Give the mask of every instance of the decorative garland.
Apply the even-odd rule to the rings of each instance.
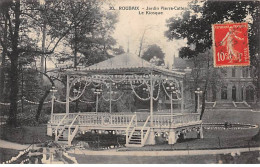
[[[125,94],[123,93],[116,99],[111,99],[111,101],[117,101],[122,98],[122,96]],[[105,98],[102,93],[102,98],[106,101],[110,101],[110,99],[105,99]]]
[[[106,83],[102,80],[100,80],[100,83],[96,84],[95,83],[96,78],[90,77],[85,77],[83,81],[85,81],[86,82],[81,92],[81,85],[82,83],[80,81],[80,87],[76,97],[72,98],[73,97],[69,97],[70,101],[68,102],[72,102],[79,99],[82,96],[86,89],[86,87],[90,85],[91,84],[96,87],[100,86],[102,83]],[[135,88],[138,88],[144,85],[145,84],[149,90],[151,86],[146,79],[142,78],[137,78],[139,82],[143,82],[140,85],[136,86],[133,85],[133,81],[131,80],[129,80],[131,87],[132,90],[136,97],[141,100],[146,101],[150,99],[149,95],[149,93],[147,98],[143,98],[139,96],[135,90]],[[161,83],[166,94],[170,99],[171,97],[167,92],[163,83],[164,82],[159,81],[154,87],[160,86],[158,88],[158,90],[157,97],[153,97],[153,100],[158,100],[160,92]],[[102,76],[103,78],[111,80],[114,83],[120,83],[125,81],[130,77],[126,76],[121,80],[119,81],[112,80],[111,76]],[[79,76],[78,78],[74,78],[70,86],[70,90],[71,89],[74,83],[78,82],[81,78]],[[27,102],[33,104],[39,104],[38,102],[34,102],[26,99],[23,99]],[[122,97],[124,93],[121,95],[120,95],[118,99],[110,99],[113,101],[118,101]],[[66,104],[66,101],[64,102],[55,99],[55,101],[62,104]],[[178,96],[178,93],[174,93],[177,95],[177,99],[171,99],[174,100],[180,100],[183,99]],[[0,105],[10,105],[10,103],[1,103],[0,101]],[[89,102],[80,100],[81,102],[86,103],[96,103],[94,102]],[[102,98],[106,101],[109,101],[109,99],[106,99],[102,94]],[[47,104],[51,102],[52,101],[46,101],[48,102],[44,102],[44,104]],[[17,101],[20,102],[21,100]],[[97,79],[99,79],[98,76]]]
[[[92,104],[96,102],[92,102],[90,101],[91,102],[88,101],[78,100],[83,103]],[[55,101],[61,104],[66,104],[66,101],[62,102],[64,101],[60,101],[55,99]],[[72,102],[76,101],[75,100],[73,101],[69,101],[69,103]]]
[[[145,84],[145,82],[142,82],[141,84],[137,86],[135,85],[134,87],[138,88]]]
[[[124,81],[127,81],[125,80],[129,77],[125,76],[122,80],[118,81],[114,81],[110,76],[106,77],[113,82],[116,83],[120,83]]]
[[[7,106],[11,104],[9,103],[4,103],[0,102],[0,105],[6,105]]]
[[[86,83],[81,93],[75,97],[73,98],[69,97],[70,100],[74,101],[78,99],[82,96],[85,91],[86,87],[90,85],[90,83],[88,84]],[[86,80],[86,82],[87,82],[87,81]]]
[[[101,82],[95,85],[93,81],[91,82],[93,86],[98,87],[103,83]]]
[[[24,155],[24,154],[29,153],[30,149],[31,146],[32,148],[32,143],[29,147],[22,151],[21,150],[17,156],[13,157],[9,160],[5,162],[1,163],[4,164],[9,164],[14,162],[18,160],[18,158],[19,158]],[[26,159],[21,162],[23,162],[29,161],[29,158]]]
[[[162,83],[163,88],[167,96],[171,99],[171,97],[168,93],[166,89],[165,88],[164,84]],[[183,98],[179,98],[177,93],[174,93],[177,95],[177,99],[172,99],[174,101],[178,101],[182,99]]]
[[[80,102],[88,104],[92,104],[96,102],[87,101],[79,100]]]
[[[65,102],[60,101],[55,99],[55,101],[62,104],[66,104],[66,100]],[[73,101],[68,101],[71,102]]]
[[[130,84],[133,92],[137,98],[141,100],[146,101],[150,99],[150,97],[146,98],[143,98],[138,95],[134,89],[133,84],[132,86],[132,81],[130,81]]]
[[[39,105],[40,103],[39,102],[35,102],[28,100],[24,98],[23,99],[23,100],[31,104]],[[11,104],[12,103],[1,103],[0,101],[0,105],[6,105],[7,106]],[[50,101],[45,102],[42,104],[46,104],[51,103],[51,99]],[[21,101],[22,100],[18,100],[17,103],[20,103]]]

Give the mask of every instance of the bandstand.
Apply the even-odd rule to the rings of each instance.
[[[59,141],[62,137],[70,146],[73,139],[77,134],[92,131],[96,132],[101,131],[108,131],[125,135],[127,147],[141,147],[145,145],[152,145],[156,144],[155,139],[156,134],[164,132],[167,136],[168,144],[175,144],[180,134],[184,135],[189,132],[194,131],[198,134],[198,137],[203,138],[202,123],[198,113],[190,113],[184,112],[184,81],[185,73],[171,71],[162,67],[156,66],[130,53],[126,53],[114,57],[81,70],[69,70],[63,73],[67,76],[66,97],[66,113],[55,113],[54,105],[55,99],[53,95],[52,103],[51,120],[48,126],[47,135],[55,134],[55,140]],[[96,110],[96,112],[86,112],[70,113],[70,102],[80,98],[91,83],[100,89],[105,88],[108,90],[109,112],[104,112]],[[149,101],[150,105],[149,112],[142,115],[143,120],[140,119],[140,113],[136,112],[113,112],[111,107],[112,99],[112,93],[114,89],[120,89],[126,93],[132,93],[141,101]],[[153,102],[159,100],[161,92],[171,100],[171,109],[159,112],[155,111]],[[173,114],[172,101],[179,101],[181,108],[181,112]],[[76,95],[72,96],[75,83],[82,82],[84,86],[78,90]],[[141,91],[146,91],[145,97],[140,94]],[[98,93],[97,95],[97,104],[98,102]]]

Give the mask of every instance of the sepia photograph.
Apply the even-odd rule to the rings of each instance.
[[[173,164],[260,164],[260,158],[260,0],[80,0],[0,0],[0,161],[1,165],[12,164]]]

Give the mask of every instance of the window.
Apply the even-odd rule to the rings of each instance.
[[[254,69],[252,68],[250,68],[249,73],[250,73],[250,77],[253,78],[254,76]]]
[[[236,69],[233,68],[232,71],[232,77],[235,77]]]
[[[225,100],[226,98],[227,100],[227,86],[223,86],[221,89],[221,99]]]
[[[243,86],[241,89],[241,99],[243,102],[244,98],[244,95]]]
[[[243,77],[246,78],[248,77],[248,68],[246,67],[247,68],[243,68]]]
[[[254,101],[254,89],[251,85],[247,87],[246,88],[246,101]]]
[[[232,100],[235,101],[236,101],[236,88],[235,84],[232,88]]]

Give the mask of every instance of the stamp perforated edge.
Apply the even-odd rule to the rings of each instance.
[[[250,48],[249,44],[248,31],[249,25],[248,27],[248,22],[242,22],[238,23],[232,22],[225,22],[223,23],[211,24],[212,28],[212,39],[213,55],[214,67],[217,68],[233,67],[246,67],[250,66],[251,62],[250,61],[250,51],[249,47]],[[239,65],[239,64],[225,65],[217,66],[216,63],[215,48],[215,40],[214,25],[232,24],[240,24],[242,23],[246,23],[247,25],[247,34],[248,44],[248,48],[249,64],[247,65]]]

